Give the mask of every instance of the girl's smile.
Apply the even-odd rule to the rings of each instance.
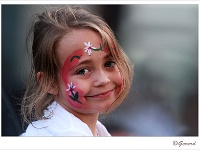
[[[112,93],[114,92],[115,88],[111,90],[109,90],[105,92],[100,93],[89,96],[86,95],[85,97],[88,98],[100,99],[109,98]]]

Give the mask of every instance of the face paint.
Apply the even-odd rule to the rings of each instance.
[[[92,47],[92,43],[91,45],[90,40],[87,44],[87,42],[84,42],[85,48],[84,47],[86,53],[87,52],[90,56],[92,52],[92,49],[94,51],[98,51],[102,50],[103,52],[103,49],[101,43],[99,48]]]
[[[73,53],[69,55],[64,64],[62,71],[62,77],[66,86],[66,87],[68,86],[67,90],[66,88],[66,93],[67,99],[71,104],[77,107],[82,107],[81,105],[84,100],[85,102],[85,99],[82,93],[83,93],[80,89],[76,88],[78,86],[72,84],[76,82],[68,81],[68,75],[69,71],[75,67],[78,62],[83,54],[83,50],[81,49],[78,50],[74,51]],[[89,40],[89,42],[84,42],[85,48],[84,48],[86,53],[87,52],[90,56],[91,55],[92,51],[98,51],[102,50],[103,51],[102,45],[100,43],[100,47],[98,49],[94,47],[92,47],[92,45]]]
[[[68,89],[65,90],[71,92],[69,93],[69,97],[74,101],[79,103],[82,104],[79,100],[79,93],[74,91],[74,90],[76,87],[77,86],[73,86],[72,83],[72,81],[69,85],[68,83]]]
[[[70,104],[75,106],[79,108],[82,103],[80,99],[80,95],[82,95],[82,91],[76,87],[78,86],[73,84],[76,82],[68,81],[68,75],[69,71],[73,69],[73,67],[75,67],[78,62],[83,54],[83,50],[81,49],[78,50],[74,51],[73,53],[69,55],[67,59],[65,60],[64,65],[62,69],[62,77],[66,86],[67,87],[69,87],[66,90],[66,100],[69,101]]]
[[[69,55],[67,59],[65,60],[64,65],[62,69],[62,77],[65,83],[67,83],[67,75],[70,70],[76,65],[83,54],[83,50],[81,49],[74,51],[73,53]]]
[[[121,78],[121,74],[120,77],[118,81],[119,81],[118,85],[119,83],[117,90],[118,96],[119,96],[122,89],[123,81],[122,76]]]
[[[69,104],[74,107],[84,109],[90,109],[91,106],[88,103],[86,99],[85,94],[86,94],[83,88],[84,86],[77,80],[73,78],[74,74],[70,74],[72,73],[69,71],[75,72],[72,70],[76,67],[83,55],[87,57],[88,57],[86,53],[86,55],[84,55],[84,52],[87,52],[89,56],[91,55],[92,51],[102,51],[106,53],[110,53],[108,52],[108,48],[103,48],[101,43],[99,47],[99,48],[92,47],[92,44],[89,42],[84,42],[85,46],[87,46],[83,49],[80,49],[76,50],[69,55],[65,61],[62,70],[62,78],[65,84],[66,89],[65,90],[66,102],[67,100]],[[114,83],[118,82],[118,86],[116,89],[116,93],[120,94],[122,86],[122,80],[120,75],[119,80],[115,79],[116,82]],[[100,53],[100,55],[102,54],[104,53]],[[116,96],[116,98],[120,95]],[[77,78],[76,76],[75,78]]]

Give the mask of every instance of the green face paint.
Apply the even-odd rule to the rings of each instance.
[[[85,48],[84,47],[85,51],[86,52],[90,55],[91,55],[93,49],[94,52],[95,51],[101,51],[99,50],[103,51],[103,49],[101,43],[99,48],[92,47],[92,44],[89,42],[91,41],[87,42],[84,42]]]

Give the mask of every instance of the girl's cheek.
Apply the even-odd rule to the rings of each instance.
[[[82,87],[78,85],[76,81],[73,80],[69,74],[70,69],[74,67],[79,61],[83,54],[83,50],[82,49],[78,49],[68,56],[69,57],[65,60],[64,65],[62,71],[62,78],[65,84],[66,89],[65,92],[66,100],[73,106],[78,108],[82,108],[87,107],[86,105],[86,101],[84,97],[84,93],[81,88]]]
[[[116,80],[118,88],[117,87],[117,92],[119,95],[122,89],[123,81],[123,79],[121,73],[119,72],[118,76],[114,79],[118,79]]]
[[[66,99],[73,107],[80,108],[87,108],[87,105],[86,100],[84,96],[84,91],[82,90],[83,89],[78,86],[80,85],[73,84],[75,85],[71,84],[73,82],[70,82],[70,88],[67,88],[66,91]],[[68,83],[67,86],[65,87],[68,87]]]

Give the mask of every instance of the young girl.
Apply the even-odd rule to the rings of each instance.
[[[31,53],[32,61],[32,65],[30,75],[30,81],[23,99],[22,108],[22,113],[25,121],[29,124],[23,136],[111,136],[103,125],[98,120],[99,114],[106,114],[113,110],[122,103],[129,91],[132,79],[132,70],[128,58],[120,47],[110,27],[105,23],[103,19],[98,16],[93,14],[89,11],[79,7],[64,8],[54,9],[35,16],[36,18],[31,29],[32,37],[32,49]]]

